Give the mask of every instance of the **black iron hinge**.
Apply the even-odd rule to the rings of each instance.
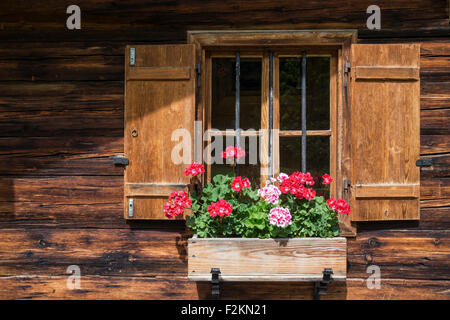
[[[416,161],[416,166],[421,167],[429,167],[433,165],[433,158],[421,158]]]

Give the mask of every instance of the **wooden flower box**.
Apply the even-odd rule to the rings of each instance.
[[[199,238],[195,236],[188,240],[188,279],[194,281],[211,281],[211,268],[220,268],[220,273],[219,277],[221,281],[319,281],[323,279],[323,270],[331,268],[333,272],[332,279],[338,281],[346,280],[347,251],[346,238],[342,237],[330,238],[300,238],[278,239],[236,238]]]

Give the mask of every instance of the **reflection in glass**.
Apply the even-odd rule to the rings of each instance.
[[[328,130],[330,127],[330,57],[307,57],[307,97],[306,101],[307,107],[306,111],[307,115],[307,130]],[[280,130],[301,130],[301,58],[285,58],[281,57],[279,60],[279,76]]]
[[[306,165],[307,171],[313,175],[318,174],[322,175],[329,172],[330,168],[330,138],[327,136],[308,136],[307,139]],[[280,172],[289,174],[296,171],[301,171],[301,137],[280,137]]]
[[[223,130],[235,128],[235,99],[236,92],[235,83],[236,77],[235,62],[235,58],[212,58],[212,96],[211,127],[215,129]],[[240,125],[241,129],[260,129],[261,117],[261,96],[262,66],[261,59],[255,58],[241,58],[240,89]]]

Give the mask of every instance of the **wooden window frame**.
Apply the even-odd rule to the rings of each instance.
[[[298,56],[301,49],[307,51],[308,55],[331,55],[330,72],[330,129],[328,134],[330,138],[330,173],[334,176],[335,180],[331,190],[331,195],[349,200],[346,181],[351,181],[350,144],[351,139],[350,124],[350,82],[347,76],[344,64],[351,60],[351,44],[356,43],[357,35],[357,30],[293,30],[289,31],[271,30],[218,31],[188,31],[188,43],[195,44],[197,59],[200,63],[201,71],[200,85],[197,89],[196,96],[196,120],[203,123],[203,132],[209,128],[211,105],[211,57],[233,57],[237,49],[241,52],[241,58],[250,57],[262,57],[263,72],[261,129],[268,129],[267,112],[265,106],[268,102],[268,95],[264,83],[268,80],[268,76],[263,70],[269,70],[263,65],[269,61],[266,56],[269,49],[274,51],[274,116],[273,129],[279,129],[279,98],[277,81],[278,77],[278,59],[280,55],[284,57],[289,55]],[[340,223],[343,236],[356,236],[356,229],[349,217],[340,214]],[[279,162],[278,137],[274,141],[274,173],[277,172]],[[282,131],[280,136],[301,136],[301,132],[295,131]],[[323,130],[308,130],[307,136],[321,135]],[[210,179],[210,169],[208,174],[204,179]],[[197,155],[196,159],[201,159],[201,155]]]

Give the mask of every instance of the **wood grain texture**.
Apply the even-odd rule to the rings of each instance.
[[[129,158],[130,163],[125,169],[124,180],[126,184],[130,183],[175,184],[189,184],[189,178],[184,175],[184,169],[192,162],[195,112],[195,77],[190,77],[190,72],[195,69],[195,48],[193,44],[179,45],[135,46],[135,65],[130,67],[126,57],[126,87],[125,128],[125,156]],[[127,192],[124,196],[124,216],[128,219],[164,219],[163,205],[167,198],[167,190],[159,196],[142,198],[142,192],[136,200],[133,218],[128,215],[128,202],[131,197]],[[176,163],[173,154],[173,148],[182,141],[188,147],[183,151],[183,163]],[[171,141],[174,130],[183,130],[181,137],[177,137],[178,141]],[[189,77],[185,76],[188,69]],[[161,72],[165,73],[163,78]]]
[[[358,236],[354,239],[349,239],[348,244],[348,273],[350,278],[368,278],[367,268],[372,265],[380,267],[382,278],[407,279],[448,280],[450,279],[446,262],[450,257],[450,234],[447,229],[438,231],[428,230],[404,230],[405,225],[398,230],[393,230],[394,227],[399,228],[399,225],[392,227],[387,222],[382,226],[378,226],[379,230],[373,231],[374,227],[372,224],[372,230],[367,231],[358,229]],[[369,222],[365,222],[367,227]]]
[[[239,28],[255,29],[358,28],[358,42],[383,43],[421,42],[421,110],[437,110],[421,114],[421,156],[438,158],[432,167],[421,170],[421,209],[419,221],[384,221],[358,222],[358,238],[348,246],[350,263],[347,282],[332,282],[324,299],[449,299],[448,262],[448,232],[450,225],[449,165],[447,160],[449,151],[448,110],[450,104],[448,0],[393,0],[376,3],[382,7],[382,29],[375,32],[366,28],[366,3],[355,0],[345,3],[334,1],[318,6],[316,2],[270,1],[260,0],[239,4],[221,1],[168,2],[116,1],[81,1],[83,30],[69,32],[64,28],[66,3],[54,0],[44,2],[39,0],[31,6],[26,2],[1,2],[0,58],[1,62],[0,101],[1,170],[0,175],[0,225],[2,237],[2,271],[8,270],[8,275],[0,277],[0,299],[204,299],[210,297],[210,284],[187,281],[187,264],[179,265],[187,253],[177,253],[177,239],[184,230],[184,221],[124,221],[122,168],[110,168],[107,157],[114,152],[123,153],[124,65],[124,46],[131,43],[152,44],[186,43],[186,31]],[[266,282],[237,283],[229,282],[222,285],[223,299],[312,299],[312,283]],[[82,262],[82,290],[67,290],[65,269],[75,261]],[[366,268],[374,261],[382,265],[382,285],[380,290],[368,290]],[[337,162],[350,177],[348,156]],[[351,112],[341,100],[343,117],[351,117]],[[349,141],[348,129],[343,127],[343,141]],[[14,248],[2,235],[17,242]],[[343,150],[349,150],[352,143],[344,143]],[[26,251],[32,251],[35,257],[27,257]]]
[[[367,279],[352,279],[347,282],[347,300],[360,300],[363,298],[369,300],[450,300],[450,281],[427,281],[423,280],[385,279],[381,279],[380,289],[369,289],[367,285]]]
[[[365,67],[357,66],[355,70],[355,79],[366,80],[372,79],[387,80],[418,80],[420,75],[419,74],[420,69],[415,67],[392,67],[388,66],[378,67]]]
[[[66,230],[42,228],[38,229],[30,229],[25,232],[20,229],[3,229],[0,244],[0,274],[4,276],[21,275],[64,276],[69,265],[78,265],[81,269],[83,275],[100,275],[157,276],[170,279],[175,276],[186,276],[187,265],[186,254],[186,240],[182,232],[174,228],[170,230],[159,229],[147,230],[112,229],[64,229]]]
[[[368,73],[362,81],[355,77],[359,67],[368,68],[384,68],[388,67],[418,69],[420,65],[420,46],[416,44],[393,44],[381,45],[361,44],[352,46],[353,63],[352,70],[352,186],[365,185],[419,185],[420,171],[414,163],[419,158],[420,148],[420,85],[419,81],[408,81],[398,80],[397,74],[394,79],[380,80],[378,74],[371,74],[374,78],[368,79]],[[385,197],[380,197],[380,191],[371,198],[358,199],[353,192],[352,211],[352,221],[382,220],[408,220],[419,219],[420,213],[417,191],[411,190],[410,199],[406,199],[402,193],[402,199],[389,199]]]
[[[211,278],[211,268],[220,268],[221,273],[219,277],[224,281],[307,281],[320,280],[323,276],[322,272],[326,268],[333,268],[333,278],[337,280],[344,280],[346,276],[346,238],[308,238],[274,239],[216,238],[193,238],[188,240],[188,279],[195,281],[206,281]]]

